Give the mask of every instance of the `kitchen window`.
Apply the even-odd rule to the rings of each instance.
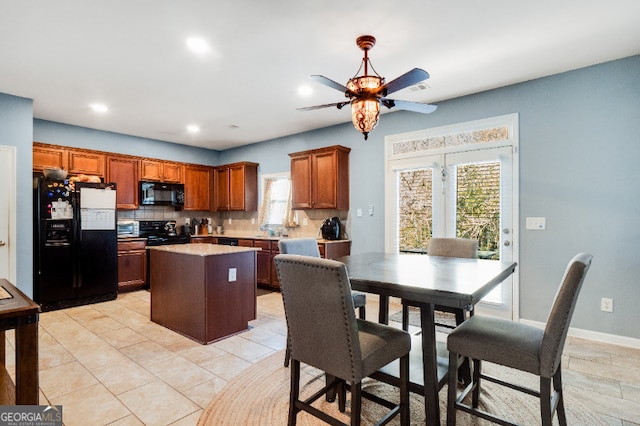
[[[292,221],[291,196],[291,182],[289,174],[283,174],[263,175],[262,179],[263,193],[263,198],[259,213],[259,222],[262,227],[269,226],[282,226],[287,224]]]

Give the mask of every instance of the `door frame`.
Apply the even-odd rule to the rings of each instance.
[[[3,183],[3,188],[0,192],[0,206],[5,205],[7,218],[7,223],[0,223],[1,228],[7,227],[7,237],[8,259],[8,274],[7,279],[15,285],[17,284],[16,278],[17,265],[16,244],[17,240],[16,217],[17,219],[16,210],[17,185],[16,178],[17,174],[16,165],[17,151],[16,147],[0,145],[0,170],[4,170],[0,174],[0,178]]]
[[[436,155],[475,150],[510,146],[512,150],[512,233],[511,237],[513,261],[519,263],[519,142],[518,113],[504,115],[400,134],[385,136],[385,252],[392,253],[397,251],[396,237],[397,227],[395,218],[397,201],[395,173],[397,162],[402,161],[403,165],[412,163],[419,164],[421,158]],[[513,320],[519,320],[519,267],[512,276],[513,282],[511,306]]]

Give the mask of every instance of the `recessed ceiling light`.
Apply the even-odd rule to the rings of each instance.
[[[311,86],[307,85],[301,85],[303,86],[299,86],[297,91],[299,95],[304,96],[308,96],[312,94],[313,93],[313,89]]]
[[[187,125],[187,131],[190,133],[199,133],[200,131],[200,130],[199,126],[191,124],[193,125]]]
[[[95,104],[91,104],[90,107],[94,112],[100,113],[104,113],[108,111],[108,107],[104,104],[98,103],[93,103]]]
[[[210,48],[208,44],[204,39],[197,37],[191,37],[186,40],[187,47],[193,52],[197,54],[204,54],[209,52]]]

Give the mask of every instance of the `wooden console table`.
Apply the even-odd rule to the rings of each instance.
[[[0,371],[0,405],[39,405],[38,331],[38,318],[40,307],[6,279],[0,279],[0,360],[2,367]],[[15,387],[6,368],[6,351],[5,330],[15,329]]]

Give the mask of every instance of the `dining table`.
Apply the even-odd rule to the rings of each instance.
[[[345,256],[339,258],[346,266],[352,289],[379,295],[379,323],[389,324],[389,297],[396,297],[420,310],[421,333],[412,336],[412,347],[410,357],[410,391],[424,395],[426,420],[427,425],[440,425],[439,390],[447,382],[448,356],[442,346],[437,345],[434,315],[436,305],[453,308],[461,308],[472,314],[476,304],[514,272],[517,264],[511,261],[501,260],[467,259],[416,254],[367,252]],[[399,385],[398,365],[396,361],[382,369],[374,377],[394,385]]]

